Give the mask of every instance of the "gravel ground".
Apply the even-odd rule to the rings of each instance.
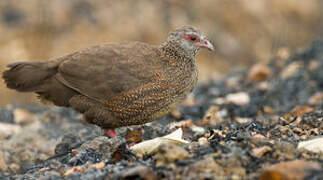
[[[225,78],[207,83],[196,88],[195,92],[176,110],[166,117],[160,120],[140,126],[125,127],[117,129],[118,136],[114,138],[108,138],[102,129],[94,125],[87,124],[82,120],[82,116],[71,109],[36,105],[8,105],[0,109],[0,179],[161,179],[277,179],[281,178],[290,179],[323,179],[323,41],[316,41],[298,53],[292,55],[287,51],[283,49],[266,65],[257,64],[245,71],[229,73]],[[143,154],[139,154],[133,151],[131,145],[166,135],[179,128],[183,130],[183,139],[189,142],[177,143],[168,140],[155,148],[154,152]]]

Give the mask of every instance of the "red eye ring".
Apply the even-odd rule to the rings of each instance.
[[[200,40],[198,36],[194,35],[186,34],[185,36],[184,34],[184,38],[187,40],[195,42],[199,42]]]

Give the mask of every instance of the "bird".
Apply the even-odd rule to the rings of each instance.
[[[84,119],[89,123],[95,124],[103,128],[110,129],[126,126],[144,124],[158,119],[166,115],[174,109],[191,93],[197,83],[198,77],[198,72],[194,58],[201,48],[213,51],[215,46],[197,28],[190,26],[184,26],[169,32],[166,41],[157,46],[142,42],[131,42],[97,45],[57,58],[40,62],[16,62],[8,64],[2,76],[8,88],[23,92],[35,92],[41,100],[52,102],[56,106],[70,107],[83,114]]]

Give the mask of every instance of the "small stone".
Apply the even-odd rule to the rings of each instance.
[[[206,112],[204,117],[203,118],[203,124],[207,124],[214,125],[221,123],[223,120],[223,116],[228,115],[222,111],[221,111],[219,106],[214,106],[214,105],[210,107]]]
[[[193,125],[191,128],[192,131],[199,135],[202,135],[206,132],[204,128],[199,126]]]
[[[216,162],[214,159],[214,154],[209,154],[211,155],[208,155],[201,160],[198,161],[191,165],[190,164],[190,169],[191,169],[198,172],[213,173],[217,174],[219,176],[223,176],[225,172],[224,171],[222,167],[218,164]]]
[[[79,151],[76,149],[72,149],[71,152],[72,156],[76,156],[74,155],[78,154]]]
[[[19,124],[23,124],[23,125],[31,123],[36,120],[37,120],[37,117],[31,113],[25,110],[21,109],[16,109],[13,111],[14,117],[14,121]]]
[[[277,51],[277,55],[280,59],[285,60],[289,58],[290,57],[290,53],[288,49],[289,48],[281,48]]]
[[[84,172],[84,168],[83,168],[79,166],[74,166],[76,167],[73,167],[65,172],[64,175],[64,176],[68,176],[73,174],[74,172],[78,172],[83,173]]]
[[[250,98],[248,94],[249,93],[243,92],[239,92],[237,93],[229,94],[226,96],[226,100],[231,103],[238,105],[248,105],[250,102]]]
[[[116,179],[135,179],[152,180],[157,180],[157,178],[152,169],[148,167],[144,166],[138,166],[130,168],[124,170],[120,172],[120,177]]]
[[[272,107],[268,106],[264,106],[263,111],[264,109],[264,113],[271,115],[272,115],[276,114],[274,109]]]
[[[323,92],[318,92],[316,93],[312,96],[309,98],[308,103],[311,105],[316,105],[323,104]]]
[[[5,156],[4,152],[2,151],[0,151],[0,169],[1,171],[5,171],[7,169],[8,165],[8,161],[6,157]]]
[[[44,172],[50,170],[50,168],[48,167],[44,167],[38,170],[40,172]]]
[[[21,126],[14,124],[4,123],[0,123],[0,139],[2,139],[10,137],[17,134],[21,133],[22,129]]]
[[[290,128],[286,126],[282,126],[279,128],[280,132],[285,133],[289,132],[290,130]]]
[[[177,109],[176,109],[172,111],[171,114],[172,116],[178,119],[182,117],[182,113]]]
[[[92,164],[88,167],[93,168],[94,168],[98,170],[101,169],[105,168],[106,166],[104,162],[100,162],[98,163]]]
[[[267,138],[265,136],[259,133],[252,132],[251,135],[255,138],[262,138],[260,139]]]
[[[202,137],[198,139],[198,141],[199,145],[203,145],[208,143],[208,139],[206,137]]]
[[[297,127],[293,129],[293,132],[299,135],[303,133],[303,130],[301,128],[297,128]]]
[[[14,116],[12,111],[7,109],[1,108],[0,111],[0,122],[6,123],[10,123],[13,124],[14,122]]]
[[[250,122],[253,120],[250,118],[236,117],[234,117],[234,120],[239,123],[241,124]]]
[[[257,88],[260,90],[265,91],[271,88],[272,85],[268,82],[266,81],[262,81],[264,82],[261,82],[257,84]]]
[[[20,166],[18,164],[14,163],[12,163],[12,165],[11,163],[9,167],[12,171],[17,172],[20,170]]]
[[[158,153],[154,156],[156,160],[156,166],[159,167],[161,166],[174,167],[174,162],[189,158],[190,156],[190,155],[185,149],[178,145],[172,144],[164,144],[160,146],[158,150]]]
[[[292,160],[294,161],[283,162],[276,164],[273,165],[269,167],[263,172],[261,174],[259,179],[262,180],[273,179],[292,180],[299,179],[303,179],[308,175],[314,170],[319,170],[321,165],[316,162],[307,161],[299,160]]]
[[[309,66],[308,64],[308,69],[311,71],[315,71],[316,69],[320,67],[320,61],[316,60],[311,60]]]
[[[138,143],[142,141],[143,139],[141,137],[142,133],[143,135],[142,131],[130,131],[128,132],[127,132],[125,137],[127,141],[127,142],[131,142]]]
[[[81,146],[79,149],[79,151],[81,153],[77,153],[80,154],[85,151],[88,149],[92,149],[96,152],[101,153],[104,158],[110,159],[112,154],[119,148],[119,146],[123,144],[125,140],[120,137],[109,138],[105,136],[99,136],[94,139],[83,144]]]
[[[298,147],[297,145],[297,149],[299,149],[303,148],[309,151],[317,153],[323,153],[323,137],[319,137],[321,138],[316,138],[311,140],[299,142]]]
[[[267,65],[261,64],[256,64],[252,66],[248,73],[248,80],[252,82],[258,82],[266,80],[271,74],[271,70]]]
[[[292,76],[298,72],[299,70],[303,65],[302,61],[296,61],[290,64],[286,67],[280,72],[280,77],[283,79],[285,79]]]
[[[259,158],[263,156],[265,153],[272,151],[272,148],[268,146],[263,146],[261,147],[252,149],[253,154],[257,157]]]

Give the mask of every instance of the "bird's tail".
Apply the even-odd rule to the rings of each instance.
[[[56,68],[51,67],[51,68],[44,62],[15,62],[17,63],[12,63],[7,65],[8,69],[4,71],[2,76],[8,88],[14,89],[21,92],[28,92],[37,91],[43,82],[44,81],[55,74],[57,72]]]

